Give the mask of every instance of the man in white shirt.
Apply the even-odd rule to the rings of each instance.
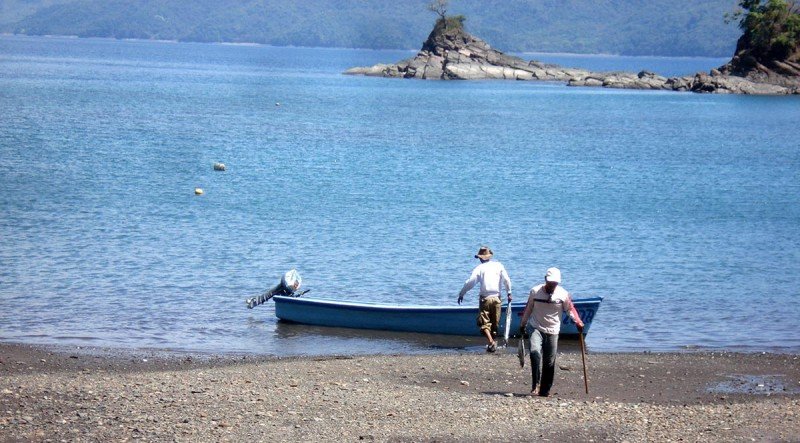
[[[498,331],[501,308],[500,294],[502,285],[505,285],[507,292],[507,298],[510,304],[512,299],[511,282],[507,272],[503,265],[499,262],[490,260],[493,254],[490,248],[482,245],[475,257],[482,262],[475,267],[469,278],[464,284],[458,296],[458,303],[461,304],[465,294],[477,284],[480,283],[479,296],[479,314],[477,320],[477,325],[488,341],[487,352],[496,352],[496,343],[494,339]]]
[[[545,283],[534,286],[531,290],[520,324],[520,329],[524,336],[528,330],[532,330],[530,337],[530,353],[532,377],[532,386],[531,395],[536,395],[548,397],[553,383],[556,361],[558,337],[560,331],[562,312],[567,312],[575,323],[580,334],[582,333],[584,325],[577,312],[567,291],[559,286],[561,279],[561,274],[559,268],[549,268],[546,272]]]

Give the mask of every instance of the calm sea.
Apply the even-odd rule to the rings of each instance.
[[[451,304],[476,261],[472,257],[480,245],[489,244],[508,269],[520,299],[550,265],[562,268],[565,287],[576,296],[605,296],[587,343],[595,351],[679,350],[697,348],[800,352],[800,137],[800,97],[756,97],[594,89],[525,82],[428,82],[342,76],[347,67],[400,60],[411,52],[267,47],[0,36],[0,341],[13,342],[293,355],[297,354],[426,352],[432,349],[480,349],[480,338],[449,338],[306,327],[276,323],[272,303],[247,310],[243,300],[273,285],[286,270],[297,267],[311,296],[390,303]],[[689,74],[723,64],[723,59],[537,55],[536,59],[595,69],[651,70],[668,75]],[[228,165],[225,173],[212,170],[216,160]]]

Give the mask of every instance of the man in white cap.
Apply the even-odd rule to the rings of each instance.
[[[520,329],[523,336],[530,330],[530,353],[532,377],[532,386],[531,395],[536,395],[548,397],[553,383],[557,352],[557,346],[561,323],[562,312],[567,312],[575,323],[580,334],[582,333],[584,325],[577,312],[567,291],[559,286],[561,279],[560,269],[552,267],[546,270],[545,284],[540,284],[532,288],[521,320]]]
[[[469,278],[464,284],[458,296],[458,304],[462,303],[465,294],[478,283],[480,284],[479,295],[479,314],[477,320],[478,326],[488,341],[487,352],[496,352],[496,343],[494,339],[498,330],[502,303],[500,299],[502,284],[506,286],[508,302],[512,301],[511,282],[507,272],[503,265],[499,262],[490,260],[493,254],[490,248],[482,245],[475,257],[482,262],[475,267]]]

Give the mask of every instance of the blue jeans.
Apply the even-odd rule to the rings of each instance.
[[[538,384],[540,395],[548,395],[553,383],[557,352],[558,334],[549,334],[543,333],[535,328],[533,332],[530,336],[530,354],[533,390]]]

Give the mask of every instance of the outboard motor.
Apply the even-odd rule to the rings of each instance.
[[[258,296],[250,298],[246,301],[247,307],[251,309],[256,306],[263,304],[275,295],[294,297],[298,297],[309,291],[297,292],[302,282],[302,278],[294,268],[284,274],[279,283],[264,293]]]

